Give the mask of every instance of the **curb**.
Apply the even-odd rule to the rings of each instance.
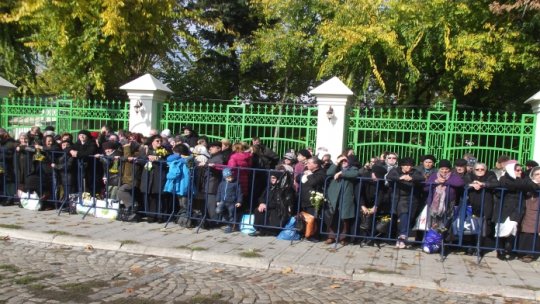
[[[422,279],[408,277],[395,274],[384,274],[372,272],[366,272],[360,268],[345,269],[341,268],[334,268],[318,264],[307,265],[298,263],[286,263],[281,260],[275,260],[263,257],[243,257],[239,254],[230,254],[207,251],[193,251],[188,249],[155,247],[147,246],[140,244],[123,244],[118,241],[104,241],[87,239],[73,236],[52,234],[27,230],[0,228],[0,236],[53,244],[88,248],[123,252],[134,254],[149,255],[195,261],[195,262],[214,263],[251,268],[268,271],[275,271],[279,272],[288,269],[297,274],[339,278],[349,280],[388,284],[402,287],[426,289],[482,296],[506,297],[540,301],[540,291],[529,290],[505,286],[487,286],[463,283],[447,282],[443,279],[438,282]]]

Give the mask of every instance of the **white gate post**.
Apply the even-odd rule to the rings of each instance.
[[[157,117],[160,113],[159,109],[160,103],[164,101],[167,95],[173,92],[169,88],[150,74],[146,74],[120,87],[120,89],[127,91],[128,96],[130,100],[129,125],[129,131],[143,134],[145,136],[149,135],[151,129],[158,129],[160,117]]]
[[[8,97],[9,94],[11,90],[18,88],[5,79],[1,77],[0,78],[0,98]]]
[[[535,128],[534,135],[535,135],[532,155],[532,159],[540,163],[540,91],[525,101],[526,104],[530,104],[533,112],[536,116],[535,121]],[[521,161],[526,161],[525,159]]]
[[[331,156],[334,161],[342,153],[346,143],[345,135],[345,122],[346,108],[348,97],[353,95],[353,92],[340,80],[336,77],[332,78],[309,92],[312,95],[316,97],[318,109],[318,120],[316,145],[315,150],[325,148]]]

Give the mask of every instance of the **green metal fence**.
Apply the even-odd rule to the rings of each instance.
[[[497,113],[468,111],[456,111],[456,102],[454,101],[448,111],[442,103],[438,103],[434,109],[428,111],[409,109],[350,109],[349,113],[348,136],[348,141],[360,156],[360,161],[366,161],[371,156],[376,156],[385,151],[397,152],[401,156],[409,156],[419,160],[420,155],[433,154],[439,159],[445,159],[454,160],[462,157],[466,153],[471,153],[480,161],[492,166],[500,155],[505,154],[512,158],[523,162],[532,158],[534,142],[535,118],[533,114]]]
[[[181,133],[182,126],[190,126],[200,134],[207,136],[210,141],[228,138],[231,142],[242,141],[250,143],[253,136],[260,137],[262,143],[271,148],[281,156],[289,149],[301,149],[313,146],[316,140],[317,122],[317,110],[316,106],[292,105],[248,104],[242,103],[237,98],[229,102],[176,102],[163,104],[161,124],[162,129],[169,128],[174,134]]]
[[[64,132],[77,133],[80,129],[94,130],[98,130],[104,125],[109,125],[115,129],[127,129],[129,120],[129,102],[121,101],[103,101],[73,100],[64,95],[58,98],[28,98],[24,99],[20,98],[4,99],[0,106],[0,117],[2,126],[16,138],[20,132],[25,132],[33,126],[40,126],[42,129],[47,126],[54,126],[58,132]]]
[[[385,151],[395,151],[401,156],[410,156],[416,159],[425,154],[432,154],[439,158],[454,160],[462,157],[464,153],[471,153],[491,167],[499,155],[505,154],[522,162],[532,158],[535,134],[535,114],[498,113],[466,111],[458,112],[455,101],[447,109],[440,103],[433,109],[348,109],[347,142],[357,153],[362,162]],[[317,128],[317,107],[310,105],[247,104],[235,99],[227,102],[176,102],[162,103],[158,115],[161,129],[169,128],[173,134],[180,134],[183,126],[190,126],[200,134],[208,137],[210,141],[228,138],[233,142],[238,141],[250,142],[252,136],[259,136],[263,143],[281,155],[289,149],[315,148]],[[2,126],[15,136],[35,125],[43,126],[54,125],[58,132],[76,133],[81,129],[98,130],[106,123],[114,129],[128,129],[129,115],[129,101],[89,101],[73,100],[64,95],[58,98],[5,98],[0,105],[0,121]]]

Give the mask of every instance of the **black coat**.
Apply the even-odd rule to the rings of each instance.
[[[389,189],[392,201],[393,213],[400,214],[406,213],[415,214],[422,191],[424,177],[423,173],[413,168],[407,173],[403,173],[401,167],[396,167],[398,168],[391,169],[386,176],[386,178],[389,182]],[[403,175],[408,175],[412,177],[411,181],[399,180]]]

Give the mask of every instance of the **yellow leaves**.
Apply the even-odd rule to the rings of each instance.
[[[383,91],[384,92],[386,92],[386,87],[383,79],[379,71],[378,70],[376,63],[372,55],[368,55],[369,61],[372,68],[373,75],[374,75],[379,85]]]

